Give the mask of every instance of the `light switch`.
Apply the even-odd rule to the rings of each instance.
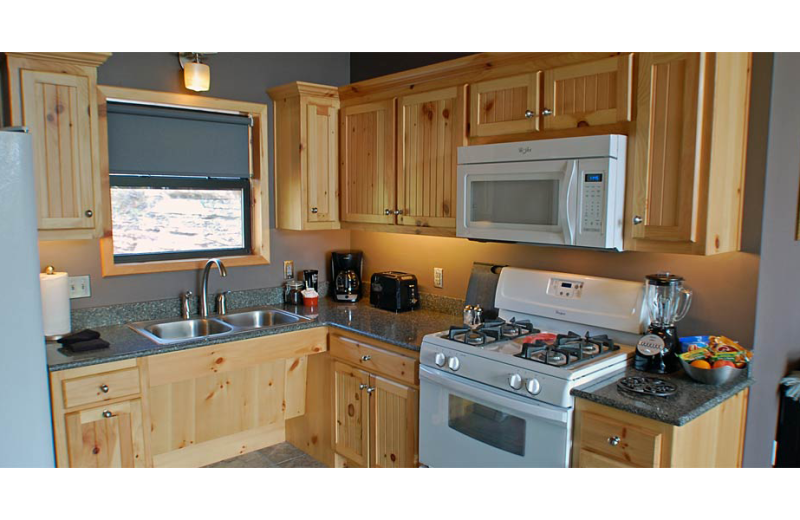
[[[90,275],[84,275],[82,276],[72,276],[68,278],[69,286],[69,295],[70,299],[91,297]]]

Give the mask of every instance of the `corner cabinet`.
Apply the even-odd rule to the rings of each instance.
[[[5,57],[8,76],[10,119],[11,126],[27,126],[33,138],[34,162],[39,238],[43,240],[85,239],[97,238],[102,235],[101,208],[102,204],[96,86],[97,68],[111,55],[107,53],[7,53]]]
[[[628,189],[626,249],[631,250],[709,255],[739,250],[740,243],[750,85],[751,57],[750,53],[641,53],[639,57],[638,114],[636,122],[634,160],[628,174]]]
[[[268,90],[274,107],[275,196],[277,223],[278,229],[307,230],[339,229],[339,222],[338,158],[339,138],[338,122],[339,104],[337,88],[301,82],[297,82]]]

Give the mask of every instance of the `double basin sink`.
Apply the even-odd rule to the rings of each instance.
[[[311,321],[311,318],[291,313],[280,309],[269,307],[261,307],[210,317],[202,317],[173,320],[155,320],[128,324],[132,329],[151,340],[160,344],[168,344],[233,334],[238,332],[269,329]]]

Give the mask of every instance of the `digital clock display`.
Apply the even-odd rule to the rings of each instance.
[[[599,173],[588,173],[590,174],[585,174],[585,182],[602,182],[602,178],[603,174]]]

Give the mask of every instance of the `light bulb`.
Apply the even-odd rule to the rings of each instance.
[[[197,91],[208,91],[210,87],[210,68],[208,65],[197,62],[190,62],[185,64],[184,71],[184,77],[185,87],[190,90]]]

